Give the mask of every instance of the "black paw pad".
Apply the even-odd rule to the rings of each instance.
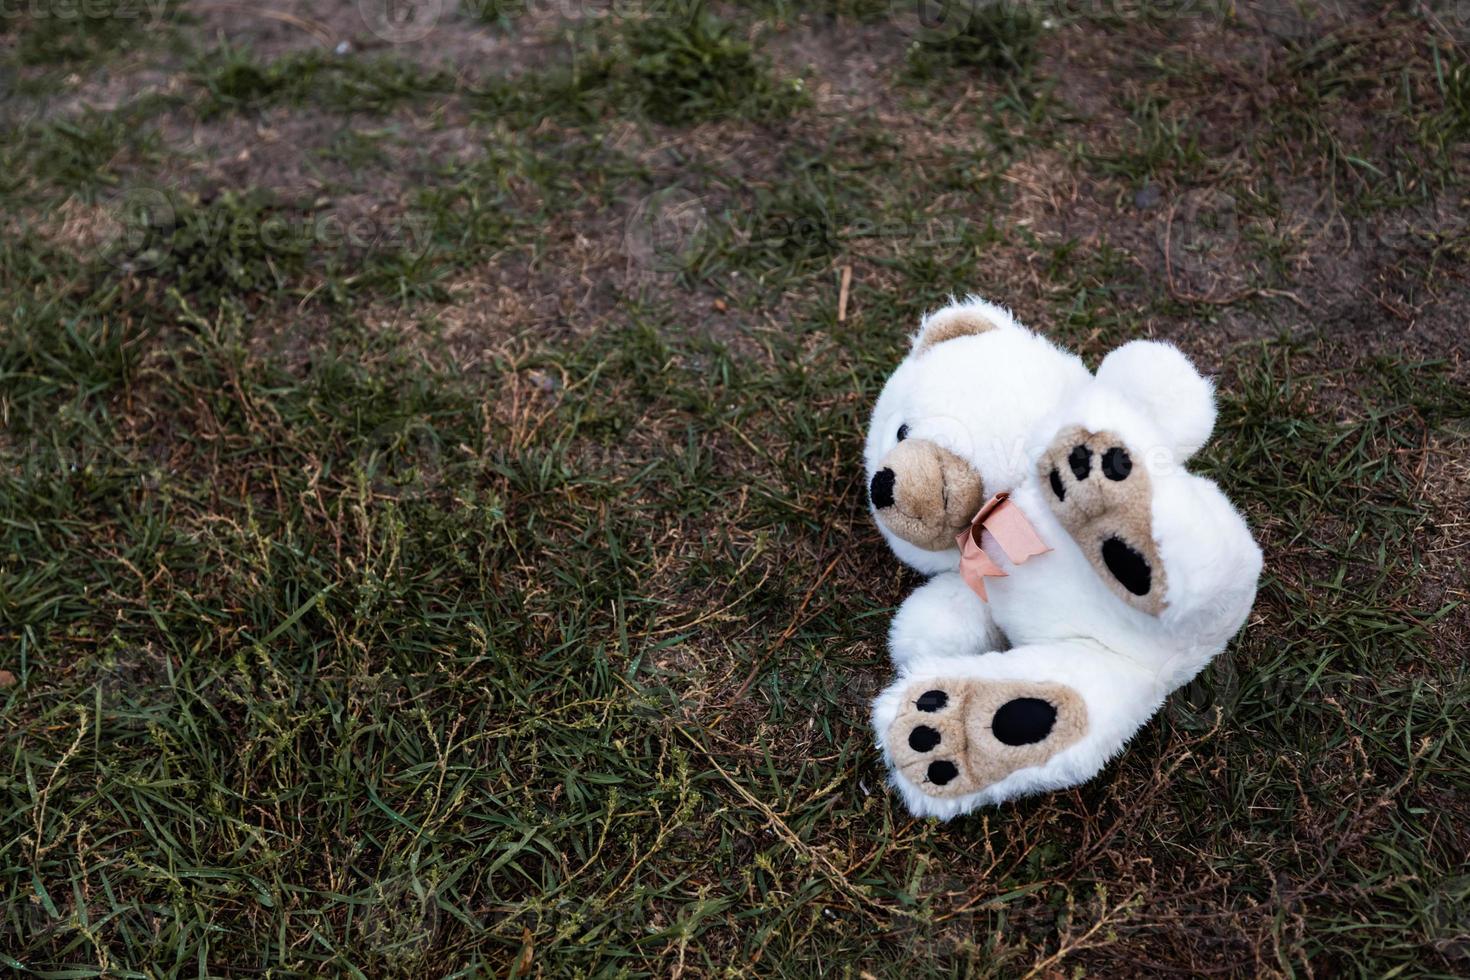
[[[910,734],[908,740],[909,747],[917,752],[928,752],[940,744],[941,736],[936,730],[927,726],[921,725],[913,729]]]
[[[948,702],[948,697],[945,692],[938,690],[932,690],[924,693],[918,698],[916,705],[919,710],[926,712],[936,712],[944,708]]]
[[[1118,537],[1111,537],[1103,542],[1101,551],[1104,564],[1112,575],[1132,594],[1140,596],[1147,595],[1151,588],[1151,569],[1145,557]]]
[[[1132,468],[1131,458],[1127,450],[1121,447],[1114,447],[1107,450],[1102,457],[1101,466],[1102,471],[1109,480],[1120,481],[1128,477]]]
[[[1065,488],[1060,478],[1058,470],[1053,468],[1049,475],[1049,481],[1052,491],[1059,501],[1065,500]]]
[[[884,468],[876,473],[872,479],[870,486],[870,497],[875,508],[882,509],[893,506],[895,502],[894,491],[896,476],[893,470],[889,468]]]
[[[1092,452],[1086,445],[1077,445],[1070,452],[1068,458],[1068,464],[1077,480],[1081,481],[1087,479],[1091,469]]]
[[[1033,744],[1046,738],[1051,732],[1057,717],[1057,712],[1054,706],[1043,700],[1035,698],[1019,698],[1010,701],[1000,707],[994,716],[991,727],[996,738],[1005,745],[1016,746]]]
[[[943,760],[933,762],[928,766],[927,773],[928,781],[938,786],[943,786],[955,779],[959,774],[958,769],[953,762]]]

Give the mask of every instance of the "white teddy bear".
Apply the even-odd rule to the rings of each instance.
[[[914,814],[947,818],[1022,795],[1072,786],[1091,778],[1157,710],[1166,695],[1195,676],[1243,625],[1253,602],[1263,558],[1245,523],[1214,483],[1185,471],[1182,464],[1207,440],[1216,418],[1212,387],[1175,348],[1141,340],[1123,346],[1030,429],[1024,471],[1011,492],[991,499],[959,538],[966,551],[960,570],[940,573],[905,601],[894,621],[890,646],[901,676],[875,701],[872,722],[893,782]],[[999,363],[983,379],[1006,373]],[[1011,648],[995,640],[997,627]]]
[[[1020,325],[1006,309],[971,296],[926,317],[912,340],[910,352],[888,380],[875,405],[866,440],[865,461],[870,508],[881,533],[899,559],[926,576],[956,570],[961,556],[954,540],[989,496],[1019,484],[1030,467],[1027,444],[1038,422],[1050,414],[1068,394],[1092,380],[1082,360]],[[959,644],[954,653],[980,642],[991,648],[1003,642],[985,615],[975,618],[972,611],[963,617],[950,617],[952,629],[938,632]]]

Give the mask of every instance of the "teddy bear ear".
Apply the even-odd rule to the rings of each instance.
[[[961,337],[981,334],[997,329],[1016,326],[1010,313],[1003,308],[971,296],[963,302],[954,303],[925,317],[913,340],[911,354],[919,354],[938,344]]]
[[[1176,459],[1182,463],[1203,446],[1211,434],[1217,415],[1213,386],[1175,346],[1163,342],[1139,340],[1128,343],[1107,354],[1095,375],[1098,381],[1121,394],[1162,430]]]

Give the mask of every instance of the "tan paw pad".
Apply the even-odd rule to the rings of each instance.
[[[1074,426],[1060,432],[1039,463],[1038,475],[1047,489],[1046,497],[1056,516],[1087,557],[1103,581],[1124,602],[1151,615],[1159,615],[1165,607],[1166,581],[1152,531],[1152,490],[1149,475],[1118,436]]]
[[[967,679],[917,681],[906,693],[906,702],[887,732],[889,749],[898,772],[928,795],[945,798],[974,793],[1021,769],[1043,764],[1058,752],[1079,740],[1087,730],[1087,707],[1075,690],[1059,684]]]

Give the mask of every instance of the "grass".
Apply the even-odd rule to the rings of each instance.
[[[344,112],[379,112],[420,97],[449,90],[450,80],[440,72],[422,70],[418,65],[391,57],[348,60],[316,49],[261,63],[250,51],[227,44],[200,54],[192,67],[191,79],[202,93],[198,111],[206,119],[221,113],[263,109],[275,105],[307,105]]]
[[[82,64],[102,58],[112,58],[149,45],[150,37],[168,29],[177,18],[179,6],[170,0],[92,0],[84,4],[64,0],[28,0],[5,9],[6,17],[14,24],[15,42],[12,56],[19,65],[30,66],[69,65]]]
[[[767,67],[756,57],[749,42],[738,38],[732,25],[714,18],[701,2],[673,17],[654,17],[639,23],[627,32],[631,101],[656,121],[674,126],[723,117],[775,118],[788,114],[799,102],[797,87],[783,86],[769,76]]]
[[[974,0],[944,0],[931,4],[897,5],[894,9],[902,12],[904,23],[911,21],[912,43],[908,51],[910,69],[919,79],[929,78],[946,69],[969,69],[1002,77],[1023,76],[1036,62],[1043,18],[1035,7],[1006,0],[998,2],[978,2]]]
[[[728,118],[775,123],[805,104],[800,79],[779,79],[734,22],[716,16],[702,0],[673,0],[652,6],[644,16],[615,17],[572,32],[577,40],[569,63],[529,79],[500,80],[485,87],[480,96],[490,110],[504,116],[542,118],[548,115],[588,123],[610,114],[634,113],[656,123],[675,126]],[[507,11],[492,11],[493,4],[480,9],[480,15],[496,22],[507,19]]]
[[[1462,323],[1469,304],[1461,51],[1403,9],[1295,32],[1188,4],[1011,9],[996,29],[1012,60],[922,51],[875,6],[843,1],[551,24],[497,4],[444,23],[519,53],[516,65],[444,66],[434,45],[344,56],[276,48],[243,13],[225,43],[183,20],[115,49],[63,45],[28,20],[6,66],[27,81],[74,73],[74,96],[151,69],[175,81],[160,94],[38,109],[6,156],[0,294],[0,963],[33,975],[1022,975],[1174,973],[1458,976],[1470,962],[1464,479],[1470,412]],[[893,609],[918,582],[887,554],[866,513],[858,461],[866,414],[921,312],[964,290],[987,292],[1091,361],[1137,335],[1172,338],[1218,379],[1220,427],[1199,465],[1250,515],[1268,562],[1249,628],[1091,784],[940,825],[911,820],[884,787],[864,717],[889,673],[883,637]],[[847,316],[836,314],[843,267],[853,269]]]

